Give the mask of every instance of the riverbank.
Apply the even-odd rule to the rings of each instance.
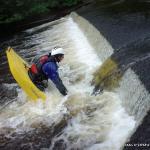
[[[25,19],[24,20],[11,23],[0,24],[0,40],[1,42],[6,40],[6,39],[10,38],[15,34],[26,29],[31,28],[35,26],[37,26],[47,22],[53,21],[62,17],[66,15],[67,15],[73,11],[75,11],[80,8],[88,5],[92,3],[94,1],[92,0],[86,0],[88,1],[83,0],[83,1],[79,3],[76,5],[69,7],[65,7],[60,9],[56,9],[50,10],[50,12],[44,14],[32,16]]]

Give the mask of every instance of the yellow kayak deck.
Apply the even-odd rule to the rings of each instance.
[[[17,82],[19,86],[23,89],[30,99],[35,100],[40,99],[45,100],[46,98],[46,97],[45,93],[38,89],[33,83],[28,75],[29,64],[18,55],[13,49],[9,47],[6,51],[8,61],[10,70],[14,78]]]

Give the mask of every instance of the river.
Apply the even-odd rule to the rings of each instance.
[[[36,56],[39,56],[49,52],[54,46],[60,46],[64,48],[65,52],[65,58],[60,65],[59,70],[60,75],[69,92],[66,97],[61,96],[51,81],[49,81],[49,86],[46,92],[47,98],[44,104],[40,100],[36,103],[28,100],[27,96],[18,86],[9,72],[6,56],[4,51],[1,52],[0,67],[0,98],[1,102],[0,121],[0,149],[6,150],[11,149],[39,149],[43,150],[62,149],[115,150],[122,149],[127,141],[141,123],[149,109],[149,102],[150,104],[148,77],[149,57],[149,50],[150,46],[149,41],[149,35],[145,33],[149,30],[149,21],[143,23],[143,14],[117,14],[110,18],[110,13],[99,12],[99,8],[93,10],[91,6],[85,9],[90,11],[86,14],[84,9],[78,10],[79,11],[59,19],[24,31],[17,34],[11,39],[0,44],[3,45],[8,44],[12,46],[19,55],[29,62]],[[103,84],[104,92],[95,96],[91,94],[94,88],[91,82],[95,76],[95,72],[99,68],[101,77],[105,79]],[[108,74],[103,72],[101,69],[107,70]],[[130,27],[136,24],[133,29]],[[113,67],[109,67],[115,62]],[[118,77],[118,72],[122,75]],[[135,17],[139,17],[138,21]]]

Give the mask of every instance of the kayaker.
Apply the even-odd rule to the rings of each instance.
[[[61,94],[65,96],[66,94],[67,96],[67,90],[59,76],[58,70],[58,66],[57,63],[61,62],[64,58],[64,52],[63,48],[58,47],[51,50],[51,53],[48,54],[50,55],[45,55],[40,57],[40,58],[34,60],[28,73],[29,73],[29,76],[34,84],[42,91],[44,91],[46,87],[47,89],[48,83],[48,79],[50,79],[55,85]]]

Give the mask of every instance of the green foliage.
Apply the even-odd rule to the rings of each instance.
[[[41,6],[41,4],[37,4],[35,5],[31,8],[30,9],[28,13],[32,15],[33,14],[38,14],[45,13],[49,11],[48,7],[47,9],[48,5],[45,3],[44,2]]]
[[[7,18],[5,21],[6,23],[10,23],[16,21],[22,20],[23,18],[24,17],[20,14],[16,14],[18,13],[14,14],[11,18]]]
[[[65,6],[70,6],[75,5],[80,1],[78,0],[64,0],[63,2]]]
[[[69,7],[77,4],[77,3],[82,0],[1,0],[0,11],[0,23],[8,23],[18,21],[26,18],[30,16],[46,13],[50,11],[51,9],[55,8],[60,9],[64,7]]]
[[[52,8],[58,7],[60,3],[60,0],[48,0],[49,7]]]

